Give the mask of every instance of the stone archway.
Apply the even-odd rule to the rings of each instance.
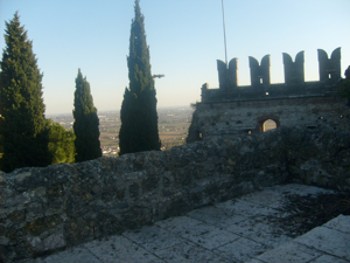
[[[261,121],[259,127],[260,125],[260,130],[261,132],[265,132],[275,129],[279,127],[279,123],[278,120],[277,120],[273,118],[266,118]]]

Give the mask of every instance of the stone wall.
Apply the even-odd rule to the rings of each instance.
[[[119,158],[102,158],[92,161],[71,165],[58,165],[45,168],[26,168],[17,170],[9,174],[0,173],[0,261],[6,262],[39,256],[87,241],[141,226],[168,217],[182,214],[192,209],[220,201],[226,200],[264,187],[287,182],[301,182],[350,191],[350,132],[327,130],[310,131],[295,128],[293,129],[279,129],[272,132],[248,136],[220,137],[174,148],[165,152],[150,152],[125,155]]]
[[[350,129],[350,108],[346,106],[346,100],[336,96],[321,96],[317,97],[303,97],[249,100],[234,101],[222,103],[198,103],[192,119],[188,137],[188,143],[201,139],[217,137],[218,136],[260,132],[264,121],[268,119],[274,120],[278,126],[290,128],[300,126],[311,129],[318,129],[323,126],[335,127],[341,130]]]
[[[304,61],[304,52],[299,52],[296,56],[294,62],[290,55],[283,53],[283,59],[285,78],[285,82],[272,84],[270,80],[270,60],[269,55],[264,56],[260,62],[253,57],[249,57],[251,81],[250,86],[239,86],[237,80],[237,58],[232,59],[229,63],[218,60],[217,64],[219,84],[219,88],[209,88],[207,84],[203,85],[201,91],[201,102],[196,104],[187,141],[191,142],[210,137],[248,133],[261,132],[265,120],[272,119],[279,127],[291,127],[300,126],[317,129],[321,125],[328,125],[342,129],[350,129],[350,108],[346,106],[349,102],[340,96],[339,84],[341,80],[341,48],[336,48],[330,56],[323,50],[318,48],[319,74],[319,81],[305,82]]]

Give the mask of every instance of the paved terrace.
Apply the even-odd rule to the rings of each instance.
[[[135,231],[129,231],[101,240],[87,243],[44,258],[37,259],[31,262],[44,263],[72,263],[82,262],[87,263],[138,262],[152,263],[169,262],[224,262],[275,263],[293,262],[302,263],[343,263],[350,262],[350,216],[340,215],[327,223],[300,236],[293,232],[293,222],[282,224],[294,212],[288,209],[292,197],[309,198],[324,194],[331,193],[331,191],[314,187],[293,184],[289,185],[266,188],[261,191],[232,200],[195,210],[185,215],[157,222],[152,226],[146,226]]]

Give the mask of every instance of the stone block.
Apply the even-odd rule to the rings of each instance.
[[[197,245],[190,242],[185,241],[181,243],[166,249],[156,251],[156,255],[162,259],[166,262],[170,263],[189,262],[187,263],[194,262],[202,262],[223,263],[227,263],[232,262],[219,254],[214,253]]]
[[[290,242],[267,252],[257,257],[258,260],[269,263],[279,263],[283,262],[294,263],[307,263],[316,258],[322,255],[319,251],[312,249],[294,242]]]
[[[335,218],[323,225],[323,227],[325,227],[339,231],[345,233],[350,234],[350,216],[339,215],[339,216]]]
[[[310,247],[331,255],[350,261],[350,235],[336,230],[325,227],[318,227],[298,238],[294,241],[309,247]]]
[[[43,238],[37,236],[28,238],[28,239],[29,244],[30,242],[31,248],[36,254],[46,253],[44,252],[52,251],[64,248],[66,245],[65,239],[63,235],[63,231],[56,233],[54,233],[44,238]]]
[[[149,263],[164,262],[158,258],[148,251],[137,245],[133,242],[126,238],[122,236],[113,236],[102,242],[93,241],[82,246],[99,260],[98,262],[108,263],[123,262],[142,262]],[[78,262],[85,262],[83,261],[75,261]]]
[[[246,238],[241,237],[232,242],[226,244],[214,250],[214,252],[215,252],[222,255],[231,260],[234,262],[245,262],[262,253],[268,249],[268,247],[262,244]]]
[[[166,249],[174,246],[179,244],[183,242],[183,239],[175,235],[170,232],[159,227],[155,225],[153,226],[148,226],[138,230],[132,231],[127,231],[122,234],[122,236],[133,242],[138,245],[143,247],[149,251],[153,251]]]
[[[348,263],[349,261],[341,259],[340,258],[329,255],[323,255],[319,257],[314,260],[313,260],[308,263]]]
[[[76,248],[70,249],[60,253],[44,258],[43,263],[63,263],[61,262],[68,263],[75,263],[79,262],[90,263],[101,263],[101,260],[92,253],[86,248],[82,247],[78,247]]]

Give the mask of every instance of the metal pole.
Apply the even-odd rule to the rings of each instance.
[[[225,54],[225,60],[226,66],[228,62],[227,55],[227,47],[226,32],[225,17],[224,2],[224,0],[221,0],[222,8],[223,25],[224,40]]]

